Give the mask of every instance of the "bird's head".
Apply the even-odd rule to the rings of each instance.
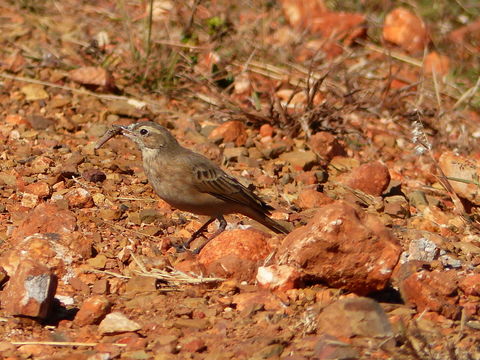
[[[120,126],[122,134],[126,136],[135,142],[141,150],[154,149],[162,150],[163,149],[169,149],[178,146],[178,142],[175,138],[167,129],[160,125],[150,121],[146,122],[141,122],[132,124],[128,126]]]

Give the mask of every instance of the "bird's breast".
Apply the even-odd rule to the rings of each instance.
[[[233,212],[225,202],[207,193],[200,192],[195,185],[193,179],[193,175],[190,168],[181,162],[175,161],[175,158],[165,159],[161,157],[146,156],[143,153],[143,160],[144,170],[151,185],[159,197],[174,207],[180,210],[187,211],[197,214],[216,216],[221,214]]]

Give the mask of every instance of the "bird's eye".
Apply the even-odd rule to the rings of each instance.
[[[144,136],[148,134],[148,130],[144,128],[140,130],[139,133]]]

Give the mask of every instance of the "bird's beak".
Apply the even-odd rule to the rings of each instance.
[[[133,124],[126,126],[118,125],[114,125],[114,127],[120,130],[122,134],[123,135],[128,137],[132,137],[134,136],[134,132],[133,132],[132,128],[134,124]]]

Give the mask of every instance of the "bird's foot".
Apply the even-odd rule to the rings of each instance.
[[[189,252],[193,252],[186,246],[190,245],[186,242],[180,242],[182,243],[173,244],[173,247],[176,249],[177,253]]]

